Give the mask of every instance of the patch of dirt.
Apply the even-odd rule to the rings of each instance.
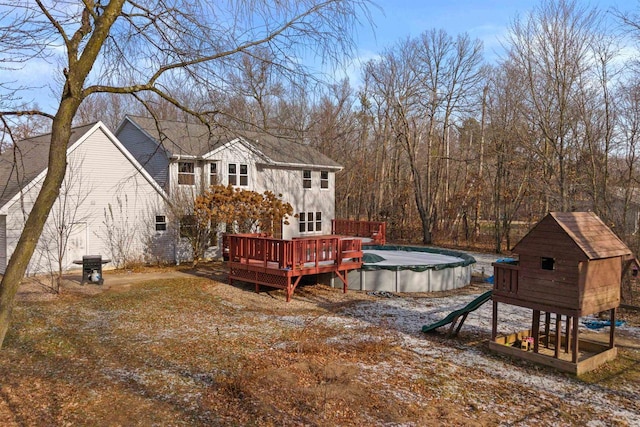
[[[251,284],[226,285],[226,268],[219,262],[199,266],[119,272],[105,271],[105,285],[79,285],[79,276],[66,276],[59,294],[45,292],[46,286],[31,279],[22,285],[12,324],[0,355],[0,425],[253,425],[262,426],[303,425],[307,426],[550,425],[630,426],[640,424],[636,401],[640,390],[640,351],[632,346],[620,348],[619,358],[580,379],[546,368],[490,353],[487,344],[490,333],[491,303],[470,314],[457,338],[419,332],[422,325],[437,321],[490,287],[477,282],[463,289],[432,294],[372,294],[350,291],[345,294],[326,285],[305,285],[296,290],[292,302],[286,303],[284,291],[265,288],[257,294]],[[500,311],[505,329],[518,328],[530,322],[530,314],[518,309]],[[640,342],[637,324],[618,328],[633,343]]]

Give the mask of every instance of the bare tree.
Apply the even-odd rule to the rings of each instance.
[[[1,118],[16,116],[41,116],[51,119],[51,137],[49,161],[46,178],[0,284],[0,345],[8,328],[13,300],[51,208],[56,200],[66,170],[66,152],[73,120],[84,100],[98,93],[132,94],[139,98],[145,91],[193,113],[208,114],[214,120],[218,111],[197,112],[181,103],[167,90],[173,79],[181,79],[187,84],[224,88],[221,71],[234,64],[235,56],[260,46],[273,53],[272,59],[279,67],[304,74],[306,68],[298,61],[300,48],[327,60],[337,59],[352,48],[350,33],[358,10],[366,10],[368,0],[313,0],[201,2],[189,0],[169,0],[132,2],[124,0],[112,0],[106,4],[92,0],[85,0],[76,4],[67,2],[24,2],[16,0],[0,3],[0,62],[5,67],[21,68],[43,59],[61,65],[53,72],[59,77],[49,83],[56,93],[59,101],[53,111],[40,110],[14,102],[21,88],[4,82],[0,84],[3,90]],[[64,53],[58,54],[60,45]]]
[[[528,196],[535,200],[537,195],[536,189],[540,189],[540,185],[532,185],[531,176],[532,160],[527,154],[535,138],[531,133],[526,114],[526,89],[522,80],[524,77],[512,63],[507,61],[492,70],[488,88],[487,113],[489,119],[487,152],[492,162],[487,174],[492,178],[491,195],[494,224],[494,248],[496,253],[501,253],[506,242],[506,249],[511,249],[511,226],[525,197]]]
[[[570,210],[575,199],[576,166],[580,148],[579,141],[585,136],[579,123],[582,116],[578,101],[589,83],[589,72],[594,63],[593,49],[601,19],[599,12],[570,0],[548,1],[544,2],[524,19],[518,19],[512,24],[509,37],[510,47],[510,59],[524,76],[523,82],[527,90],[526,98],[530,123],[535,127],[540,136],[539,143],[532,147],[536,155],[543,163],[543,178],[545,186],[550,189],[547,193],[545,211],[552,209]]]
[[[370,87],[368,99],[384,112],[383,117],[388,134],[386,138],[392,137],[395,146],[402,147],[409,170],[415,205],[421,222],[423,243],[430,244],[439,213],[443,213],[450,194],[451,128],[455,122],[461,119],[479,99],[478,95],[482,78],[482,44],[477,40],[473,41],[465,34],[453,38],[443,31],[431,30],[414,39],[405,40],[385,52],[379,60],[371,62],[365,68],[367,83]]]
[[[54,292],[59,292],[63,277],[63,273],[68,267],[68,252],[70,241],[78,226],[87,222],[90,212],[82,207],[91,193],[92,188],[79,172],[81,159],[75,158],[62,183],[59,196],[50,213],[49,218],[43,230],[37,250],[42,253],[42,257],[48,261],[47,269],[54,265],[57,267],[57,271],[51,271],[53,277]]]
[[[134,219],[129,217],[129,201],[125,194],[125,198],[116,197],[115,204],[109,203],[103,212],[103,228],[101,233],[96,233],[96,237],[103,240],[106,248],[108,248],[112,264],[117,268],[126,268],[142,260],[134,256],[138,233]]]

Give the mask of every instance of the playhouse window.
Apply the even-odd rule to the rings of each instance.
[[[541,257],[541,268],[544,270],[554,270],[555,263],[555,259],[553,258],[545,257]]]

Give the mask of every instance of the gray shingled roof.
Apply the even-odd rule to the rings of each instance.
[[[160,143],[167,152],[169,156],[175,156],[182,155],[199,157],[209,152],[220,144],[229,140],[229,138],[223,134],[213,134],[208,127],[202,124],[188,123],[182,121],[156,120],[149,117],[127,115],[128,119],[155,140]]]
[[[0,207],[3,206],[25,186],[29,183],[47,168],[51,134],[46,134],[16,142],[14,146],[6,148],[0,155]],[[69,147],[79,140],[95,123],[85,125],[73,128],[69,142]]]
[[[254,132],[241,132],[235,133],[219,128],[210,128],[203,124],[187,123],[180,121],[161,120],[156,122],[153,118],[127,115],[128,119],[154,139],[162,144],[169,156],[188,156],[201,157],[224,144],[240,137],[256,151],[264,156],[267,163],[292,165],[319,166],[334,168],[341,168],[341,165],[329,158],[312,147],[292,140]]]
[[[320,152],[311,146],[282,138],[277,138],[270,135],[262,135],[255,133],[244,133],[243,138],[253,145],[257,151],[258,151],[275,164],[283,164],[313,166],[320,166],[332,168],[341,168],[341,165]]]

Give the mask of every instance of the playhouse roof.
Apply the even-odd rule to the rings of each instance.
[[[590,260],[630,255],[632,252],[604,222],[594,212],[550,212],[547,216],[542,219],[536,226],[532,228],[526,236],[513,248],[513,252],[520,253],[518,249],[523,249],[526,245],[531,236],[536,234],[538,229],[545,225],[549,226],[555,224],[561,228],[571,239],[586,257]]]

